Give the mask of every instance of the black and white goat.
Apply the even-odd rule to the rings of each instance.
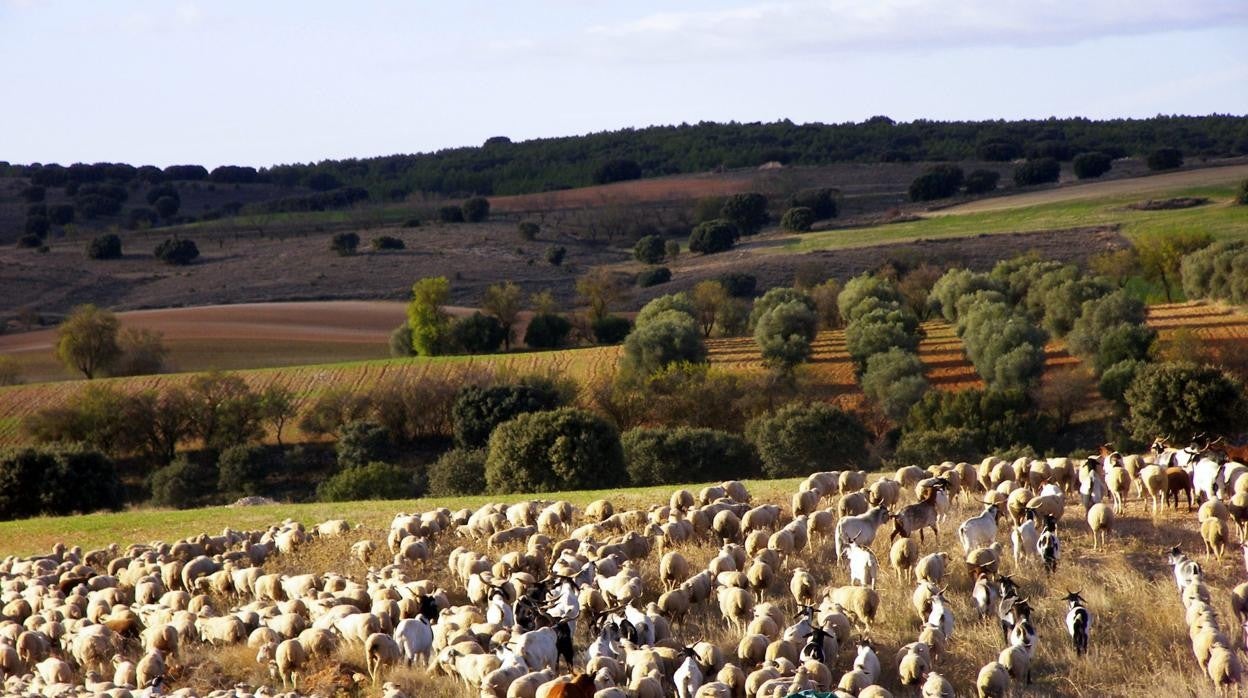
[[[1056,571],[1060,553],[1060,542],[1056,533],[1056,518],[1050,514],[1045,516],[1044,528],[1038,539],[1037,548],[1046,569],[1050,574]]]
[[[1068,632],[1072,639],[1077,655],[1082,656],[1087,653],[1089,637],[1092,624],[1092,616],[1079,592],[1069,592],[1063,599],[1068,602],[1069,608],[1066,618],[1066,624]]]
[[[1179,546],[1174,546],[1169,550],[1167,560],[1173,567],[1176,584],[1180,593],[1189,584],[1202,578],[1202,571],[1199,564],[1181,552]]]

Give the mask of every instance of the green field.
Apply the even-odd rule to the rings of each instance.
[[[1143,196],[1138,193],[1124,193],[1089,199],[1076,199],[979,211],[960,212],[956,209],[927,215],[920,220],[858,228],[837,229],[802,235],[784,245],[759,250],[765,253],[788,253],[838,249],[917,240],[962,237],[986,234],[1029,232],[1115,225],[1129,238],[1134,239],[1178,231],[1205,231],[1217,238],[1248,239],[1248,207],[1234,205],[1234,185],[1223,185],[1179,188]],[[1209,204],[1187,209],[1146,211],[1128,209],[1127,205],[1149,198],[1189,197],[1208,197]]]
[[[11,555],[30,555],[49,550],[57,542],[92,549],[115,543],[120,545],[173,540],[202,533],[216,534],[225,528],[248,529],[264,528],[289,518],[310,525],[329,519],[342,518],[354,525],[385,529],[395,514],[401,512],[419,512],[444,507],[454,510],[479,507],[488,502],[515,502],[538,498],[548,500],[566,500],[580,507],[596,499],[607,498],[618,507],[647,507],[657,501],[665,501],[677,485],[609,490],[459,497],[332,503],[282,504],[251,507],[222,506],[185,510],[135,509],[122,512],[60,517],[43,517],[0,523],[0,557]],[[772,501],[783,499],[796,488],[800,478],[745,482],[752,495]],[[709,483],[684,485],[694,492]]]

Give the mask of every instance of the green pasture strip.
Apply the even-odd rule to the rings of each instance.
[[[221,506],[186,510],[137,509],[120,512],[58,517],[41,517],[0,523],[0,556],[37,554],[48,551],[57,542],[92,549],[115,543],[122,546],[132,543],[167,542],[201,533],[218,534],[225,528],[256,529],[279,523],[288,518],[310,525],[325,520],[339,518],[372,528],[386,528],[395,514],[401,512],[419,512],[441,507],[452,509],[475,508],[489,502],[511,503],[536,498],[546,500],[567,500],[581,507],[596,499],[608,499],[618,507],[632,508],[667,502],[672,491],[681,487],[696,492],[709,483],[606,490],[430,498],[402,500],[329,503],[283,504],[247,507]],[[795,491],[800,478],[777,480],[745,481],[753,498],[771,501],[784,494]]]

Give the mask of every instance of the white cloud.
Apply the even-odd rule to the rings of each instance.
[[[930,0],[790,0],[745,4],[731,9],[656,13],[613,24],[598,24],[587,27],[573,51],[605,55],[631,54],[639,58],[665,59],[733,53],[765,58],[798,53],[904,51],[992,45],[1032,47],[1066,45],[1096,38],[1227,26],[1248,23],[1248,3],[1241,0],[1085,0],[1081,2],[1045,0],[962,0],[955,2],[934,2]]]

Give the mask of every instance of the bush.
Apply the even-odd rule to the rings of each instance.
[[[864,393],[893,421],[901,423],[909,413],[910,408],[922,398],[929,386],[924,374],[924,366],[917,355],[899,348],[894,348],[867,357],[863,374],[860,381]]]
[[[428,466],[427,473],[430,495],[439,497],[480,495],[484,493],[486,485],[485,476],[486,450],[482,448],[470,450],[457,448],[446,452],[434,462]]]
[[[562,397],[552,384],[535,383],[531,384],[501,385],[488,387],[470,386],[459,389],[452,408],[455,444],[464,449],[479,448],[487,445],[491,434],[497,426],[522,414],[556,409],[562,405]]]
[[[389,500],[413,498],[420,494],[414,472],[407,468],[382,462],[373,462],[366,465],[346,468],[322,483],[317,488],[317,500],[324,502],[337,502],[371,500]]]
[[[180,207],[180,203],[178,199],[166,196],[158,199],[152,205],[153,210],[164,220],[169,220],[175,216]]]
[[[627,181],[641,178],[642,172],[640,165],[635,161],[627,159],[614,159],[605,162],[595,169],[592,181],[596,184],[607,184],[620,181]]]
[[[798,232],[809,232],[815,219],[815,214],[812,208],[805,207],[792,207],[785,212],[781,220],[781,227],[787,231]]]
[[[1013,178],[1016,186],[1020,187],[1057,182],[1060,176],[1060,165],[1056,159],[1050,158],[1043,158],[1034,160],[1029,160],[1017,166],[1014,171]]]
[[[811,352],[811,343],[816,336],[818,318],[810,304],[794,299],[771,308],[764,312],[755,324],[754,337],[760,348],[764,361],[786,369],[808,360]]]
[[[338,464],[344,468],[356,467],[388,457],[392,441],[389,430],[377,423],[364,420],[357,420],[348,423],[340,428],[335,449]]]
[[[857,418],[846,412],[822,403],[794,403],[752,420],[746,427],[746,438],[755,448],[760,458],[764,476],[770,478],[793,477],[840,467],[855,467],[863,465],[867,459],[867,432]]]
[[[1248,205],[1248,179],[1245,179],[1240,183],[1237,195],[1236,200],[1240,205]]]
[[[199,256],[199,251],[193,240],[187,239],[166,239],[157,246],[154,251],[154,256],[167,264],[176,265],[188,265]]]
[[[912,181],[909,187],[909,197],[911,201],[926,201],[950,197],[956,194],[961,187],[964,179],[964,174],[960,167],[952,165],[936,165]]]
[[[265,446],[252,444],[232,446],[223,451],[218,459],[218,477],[217,488],[220,493],[232,495],[258,495],[263,491],[265,478],[271,472],[280,470],[280,464],[276,462],[273,452]]]
[[[999,162],[1007,162],[1016,159],[1022,155],[1022,148],[1017,144],[1012,142],[1001,140],[989,140],[979,145],[976,151],[979,159],[988,161]]]
[[[1003,390],[993,389],[987,390],[970,389],[953,392],[936,390],[929,391],[911,409],[905,425],[907,432],[939,431],[951,428],[964,429],[981,439],[976,445],[976,452],[983,453],[1035,442],[1038,436],[1045,434],[1049,426],[1034,410],[1034,406],[1027,392],[1019,389]]]
[[[158,506],[180,509],[190,508],[206,500],[206,495],[215,491],[218,476],[214,468],[201,465],[185,456],[180,456],[168,465],[153,472],[149,479],[152,496],[152,503]]]
[[[553,266],[561,266],[566,256],[566,249],[561,246],[557,246],[548,249],[545,256],[547,262]]]
[[[123,504],[123,489],[114,464],[100,452],[76,446],[59,446],[39,449],[28,448],[0,451],[0,521],[41,515],[66,515],[76,513],[88,513],[102,509],[119,510]]]
[[[720,218],[732,222],[741,235],[751,235],[756,233],[768,222],[767,199],[762,194],[754,193],[743,193],[730,196],[725,199],[720,211]]]
[[[33,235],[42,239],[46,237],[50,229],[50,221],[45,215],[31,215],[26,218],[25,222],[24,231],[26,235]]]
[[[389,351],[391,356],[397,358],[415,356],[416,354],[412,342],[412,335],[410,327],[405,321],[397,327],[391,334],[389,340]]]
[[[452,345],[459,351],[466,354],[484,354],[498,351],[505,337],[505,330],[497,318],[476,311],[472,315],[454,320],[450,328],[450,337]]]
[[[490,205],[488,199],[484,197],[473,197],[464,201],[461,206],[463,219],[467,222],[480,222],[484,221],[488,218],[490,210]]]
[[[379,236],[371,240],[371,246],[373,250],[381,251],[382,250],[401,250],[405,249],[405,245],[404,241],[396,237],[390,236]]]
[[[875,298],[887,305],[895,305],[899,307],[902,299],[895,285],[888,280],[878,276],[864,274],[852,278],[847,282],[837,297],[837,307],[840,315],[846,322],[852,322],[879,305],[866,306],[862,303],[868,298]]]
[[[766,313],[779,306],[794,301],[799,302],[812,311],[816,310],[814,299],[805,291],[791,287],[776,287],[768,290],[765,294],[754,301],[749,318],[749,326],[752,330]]]
[[[142,228],[150,228],[155,226],[157,222],[157,216],[155,212],[148,208],[136,208],[130,210],[127,215],[126,229],[135,230]]]
[[[723,219],[716,219],[696,225],[689,238],[688,247],[689,251],[711,254],[728,250],[735,244],[740,235],[737,226],[730,221]]]
[[[462,208],[458,206],[449,205],[438,208],[438,218],[440,222],[447,223],[460,223],[464,222],[464,214]]]
[[[595,342],[601,345],[613,345],[623,342],[632,329],[632,323],[625,317],[609,315],[593,322],[592,326]]]
[[[729,295],[735,298],[752,298],[756,295],[757,283],[757,278],[753,275],[740,272],[731,272],[720,277],[718,281],[722,284]]]
[[[835,196],[835,190],[828,188],[819,188],[800,191],[792,196],[789,203],[790,208],[806,207],[812,210],[816,220],[835,218],[838,214],[838,206]]]
[[[1146,366],[1146,362],[1137,360],[1124,360],[1107,368],[1102,372],[1098,385],[1098,391],[1105,399],[1118,404],[1122,407],[1126,407],[1125,396],[1127,390],[1142,367]]]
[[[1104,153],[1094,151],[1078,154],[1073,161],[1073,171],[1078,179],[1088,179],[1097,178],[1109,171],[1112,167],[1112,158]]]
[[[20,191],[20,195],[27,203],[38,203],[45,200],[46,192],[45,188],[41,186],[33,185],[24,188]]]
[[[639,239],[634,246],[633,253],[635,259],[644,264],[657,264],[663,261],[665,256],[665,247],[663,239],[659,236],[655,235],[648,235]]]
[[[687,315],[691,318],[697,319],[697,310],[690,296],[683,292],[668,294],[655,298],[645,305],[637,315],[635,319],[635,326],[640,327],[647,324],[665,312],[674,310]]]
[[[406,219],[402,224],[402,228],[417,228],[423,225],[422,219],[417,218]]]
[[[1101,336],[1098,349],[1093,361],[1094,369],[1099,375],[1114,365],[1126,361],[1144,361],[1148,359],[1151,348],[1157,337],[1156,331],[1146,325],[1137,325],[1124,323],[1110,329]]]
[[[164,370],[168,352],[163,343],[163,335],[157,331],[132,327],[123,327],[120,332],[117,341],[121,354],[108,371],[111,376],[129,376],[157,374]]]
[[[938,430],[908,431],[902,435],[895,452],[893,460],[900,465],[916,465],[923,467],[950,460],[973,462],[980,460],[983,452],[979,444],[984,440],[982,433],[973,429],[950,427]]]
[[[929,305],[940,312],[948,322],[955,323],[959,320],[958,304],[961,299],[983,292],[1003,292],[1006,286],[999,280],[985,273],[979,273],[964,269],[952,268],[940,277],[933,286],[929,295]]]
[[[1165,362],[1141,367],[1123,396],[1130,412],[1126,424],[1137,440],[1146,441],[1163,434],[1180,443],[1186,443],[1198,434],[1233,434],[1241,431],[1248,416],[1242,386],[1230,375],[1212,366],[1201,366],[1188,362]]]
[[[347,232],[333,235],[330,242],[330,249],[340,255],[344,256],[353,255],[356,251],[360,240],[359,235],[353,232]]]
[[[524,339],[525,344],[532,348],[539,349],[548,349],[557,348],[563,345],[572,329],[570,321],[560,315],[552,313],[538,313],[532,317],[526,331]]]
[[[117,259],[122,257],[122,243],[120,237],[115,234],[108,234],[95,237],[88,245],[86,253],[89,259],[104,260]]]
[[[31,234],[25,234],[18,238],[17,246],[20,248],[41,248],[43,245],[43,238],[37,235]]]
[[[660,266],[644,270],[638,274],[636,282],[637,286],[642,288],[646,288],[666,283],[671,280],[672,274],[669,268]]]
[[[1183,163],[1183,155],[1178,149],[1166,147],[1157,149],[1150,153],[1147,159],[1147,164],[1150,170],[1159,171],[1180,168]]]
[[[1145,326],[1146,309],[1143,303],[1121,289],[1103,297],[1084,302],[1079,318],[1075,321],[1072,329],[1067,336],[1067,343],[1071,352],[1079,356],[1091,359],[1098,355],[1102,339],[1112,330],[1121,325]]]
[[[1020,312],[1005,303],[990,298],[970,303],[961,314],[958,329],[963,341],[967,355],[984,381],[992,388],[1022,388],[1040,377],[1044,366],[1044,348],[1049,336]]]
[[[706,350],[701,330],[692,315],[674,310],[667,310],[644,320],[639,315],[638,324],[625,340],[621,366],[626,374],[639,377],[648,376],[667,365],[678,362],[690,362],[699,363],[706,360]]]
[[[529,241],[535,240],[540,231],[540,227],[537,223],[529,221],[521,221],[517,227],[517,231],[522,240]]]
[[[681,247],[679,242],[675,240],[669,240],[665,242],[664,248],[666,257],[670,259],[674,259],[678,257],[681,251]]]
[[[973,171],[966,176],[964,185],[965,189],[968,194],[976,195],[991,192],[997,189],[1000,176],[998,172],[990,170],[978,169]]]
[[[752,446],[740,435],[704,428],[677,427],[673,428],[639,428],[626,432],[621,439],[630,482],[634,486],[671,485],[753,477],[759,472],[759,463]]]
[[[63,226],[73,222],[75,209],[72,204],[60,204],[49,207],[48,212],[49,220],[56,225]]]
[[[618,432],[611,424],[592,413],[574,408],[563,408],[559,410],[524,414],[497,427],[490,437],[486,465],[487,491],[496,494],[519,492],[531,493],[587,489],[606,489],[626,485],[628,478]]]
[[[310,189],[320,192],[329,191],[344,186],[337,176],[329,172],[314,172],[307,177],[306,184]]]

